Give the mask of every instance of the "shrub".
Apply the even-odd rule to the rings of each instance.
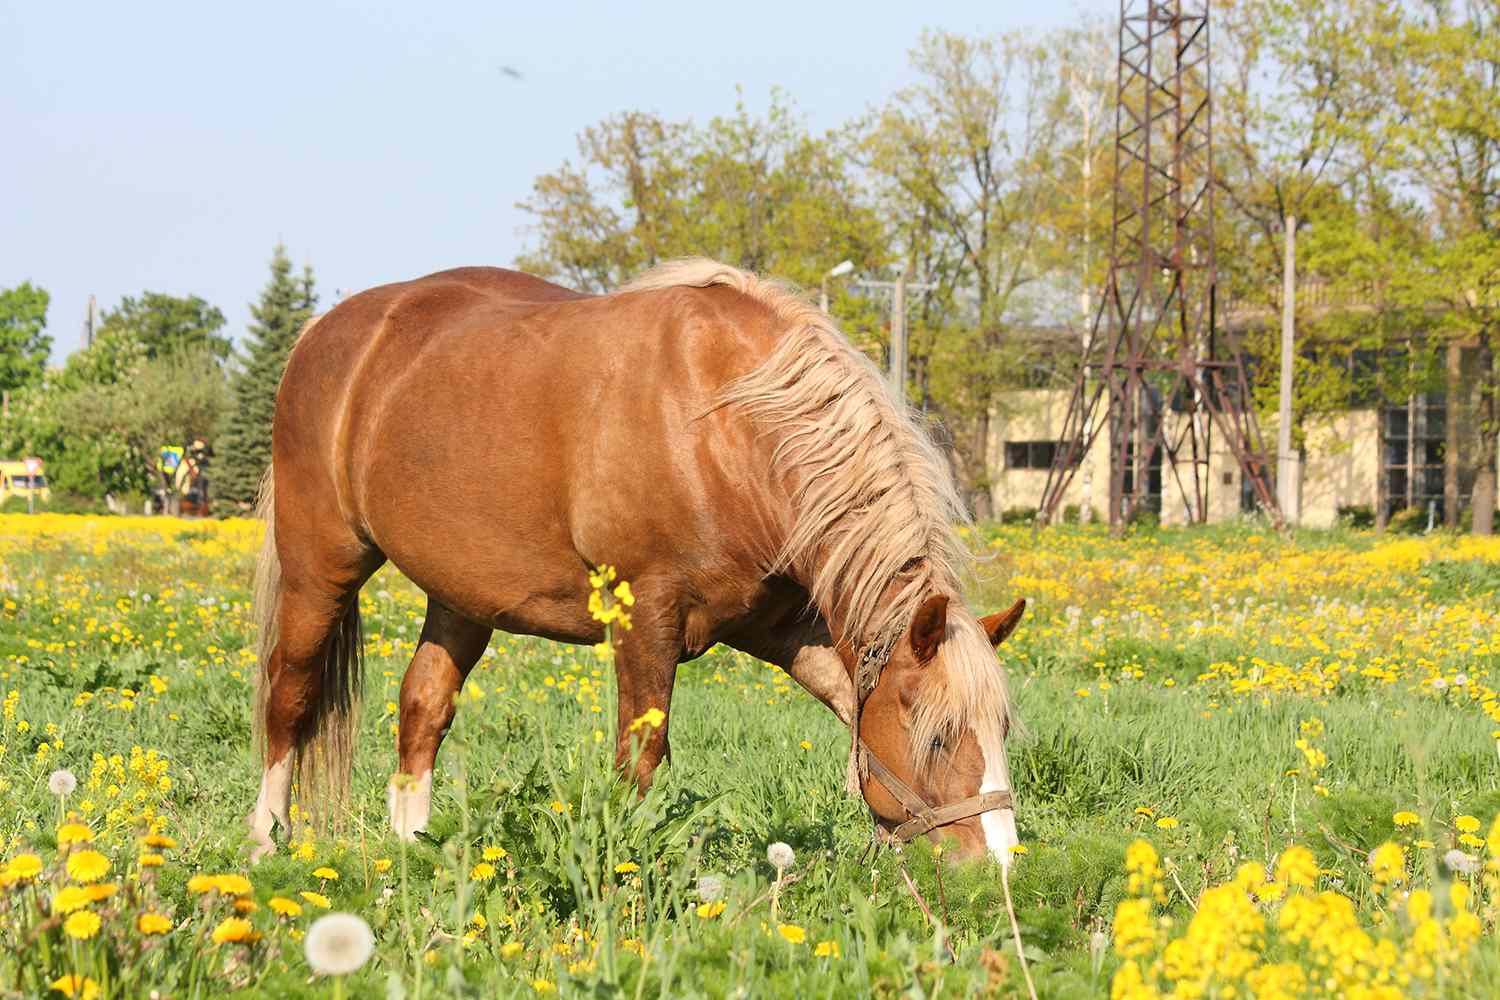
[[[1369,505],[1340,506],[1337,511],[1338,523],[1344,527],[1356,530],[1368,530],[1374,527],[1375,519],[1373,508]]]
[[[1418,534],[1423,532],[1427,525],[1428,516],[1425,510],[1415,507],[1408,507],[1398,511],[1390,517],[1387,523],[1387,530],[1393,533],[1404,534]]]

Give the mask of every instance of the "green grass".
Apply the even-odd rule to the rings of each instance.
[[[54,767],[75,770],[95,828],[116,799],[85,787],[93,758],[153,749],[170,761],[171,786],[125,808],[109,850],[118,873],[133,871],[130,817],[149,805],[180,842],[153,888],[178,921],[183,946],[117,962],[111,976],[136,975],[118,995],[194,995],[188,963],[203,962],[197,995],[331,996],[331,983],[312,977],[295,935],[315,914],[275,925],[265,906],[251,917],[267,935],[254,949],[228,944],[195,961],[185,943],[223,914],[202,914],[184,884],[194,872],[249,873],[257,901],[321,888],[311,869],[330,864],[341,876],[324,887],[335,907],[365,916],[377,934],[376,958],[349,979],[348,996],[534,996],[538,979],[576,996],[1025,996],[995,866],[937,867],[927,846],[871,853],[867,812],[841,793],[848,734],[827,711],[762,663],[718,650],[680,670],[672,717],[673,760],[641,803],[610,772],[612,679],[590,651],[499,635],[476,673],[438,762],[430,837],[403,851],[385,822],[385,784],[395,766],[390,703],[420,626],[420,595],[388,569],[365,589],[368,689],[347,828],[299,859],[286,849],[250,870],[243,826],[260,778],[249,747],[249,544],[205,525],[157,539],[121,530],[97,545],[78,534],[45,537],[0,520],[0,687],[20,694],[0,727],[0,838],[6,858],[30,848],[51,859],[58,805],[45,786]],[[1139,835],[1151,838],[1167,862],[1172,914],[1184,920],[1197,896],[1250,858],[1268,861],[1293,840],[1314,849],[1328,885],[1375,909],[1363,855],[1390,836],[1428,836],[1439,856],[1453,841],[1452,818],[1468,812],[1487,823],[1500,807],[1500,761],[1483,697],[1497,654],[1483,643],[1500,617],[1500,567],[1441,539],[1409,570],[1344,570],[1378,548],[1373,535],[1304,533],[1287,540],[1248,528],[1147,532],[1122,542],[1083,528],[1041,536],[999,528],[977,604],[989,611],[1040,578],[1068,590],[1039,598],[1004,654],[1026,729],[1011,745],[1024,855],[1010,883],[1037,988],[1043,997],[1105,996],[1117,958],[1096,944],[1125,893],[1124,848]],[[1346,671],[1322,693],[1263,683],[1237,694],[1216,663],[1280,663],[1307,677],[1309,657],[1340,657],[1357,668],[1378,661],[1395,674],[1386,682]],[[0,953],[0,997],[32,996],[76,959],[30,947]],[[1304,719],[1322,720],[1328,765],[1314,780],[1294,743]],[[1500,969],[1491,946],[1452,995],[1500,994]],[[124,905],[90,947],[131,955]],[[786,841],[797,857],[776,897],[766,846]],[[724,911],[699,917],[698,879],[722,877]],[[491,881],[467,878],[485,845],[507,850]],[[931,924],[901,882],[904,863],[944,926]],[[1391,821],[1401,808],[1420,813],[1424,827],[1403,835]],[[1266,594],[1256,573],[1284,565],[1285,586]],[[0,906],[0,923],[21,920],[14,889]],[[1429,678],[1460,673],[1468,684],[1435,689]],[[777,924],[805,929],[804,943],[785,941]],[[813,954],[823,940],[836,944],[838,957]]]

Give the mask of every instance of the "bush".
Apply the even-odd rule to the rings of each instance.
[[[1145,506],[1134,509],[1126,520],[1128,526],[1149,529],[1160,528],[1160,514],[1155,510]]]
[[[1368,505],[1350,505],[1337,508],[1337,518],[1340,525],[1347,528],[1357,530],[1368,530],[1374,527],[1375,519],[1373,508]]]
[[[1083,508],[1077,504],[1070,504],[1065,506],[1062,517],[1063,523],[1074,524],[1082,523],[1082,516]],[[1089,523],[1098,523],[1101,519],[1099,512],[1091,506],[1088,508],[1089,514]]]
[[[1030,524],[1035,521],[1038,511],[1037,507],[1016,506],[1007,509],[1001,513],[1000,518],[1001,523],[1010,525],[1019,524]]]
[[[1428,515],[1425,510],[1415,507],[1408,507],[1398,511],[1390,517],[1387,523],[1387,530],[1393,533],[1402,534],[1418,534],[1424,532],[1427,525]]]

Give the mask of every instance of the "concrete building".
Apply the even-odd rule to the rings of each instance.
[[[1381,521],[1406,508],[1417,508],[1443,523],[1446,479],[1452,473],[1460,510],[1468,509],[1480,461],[1476,450],[1473,351],[1465,351],[1463,361],[1464,377],[1454,407],[1442,393],[1424,395],[1393,405],[1358,407],[1309,419],[1303,423],[1298,523],[1312,527],[1331,527],[1343,514],[1354,513]],[[987,454],[993,505],[997,513],[1037,508],[1059,443],[1070,392],[1066,389],[1018,389],[1000,396],[992,413]],[[1208,520],[1222,521],[1256,509],[1255,497],[1220,434],[1212,434],[1208,473]],[[1109,493],[1109,443],[1107,431],[1099,433],[1064,495],[1062,509],[1091,507],[1097,520],[1105,517]],[[1181,524],[1190,520],[1183,493],[1157,465],[1151,470],[1147,490],[1163,524]],[[1275,450],[1275,423],[1262,423],[1261,430],[1268,449]],[[1163,416],[1170,438],[1172,422],[1184,417],[1169,410]]]

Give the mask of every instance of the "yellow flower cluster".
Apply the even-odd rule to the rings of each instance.
[[[1485,928],[1484,916],[1500,904],[1500,817],[1496,817],[1486,844],[1490,855],[1478,885],[1488,904],[1480,906],[1473,886],[1460,878],[1438,893],[1426,887],[1399,890],[1410,880],[1405,850],[1387,842],[1371,852],[1368,862],[1372,880],[1392,905],[1364,919],[1352,898],[1332,889],[1316,890],[1319,870],[1312,852],[1295,844],[1283,850],[1270,874],[1257,861],[1241,864],[1230,881],[1205,890],[1185,926],[1178,928],[1162,910],[1161,869],[1155,849],[1143,839],[1133,843],[1126,854],[1128,897],[1116,906],[1112,947],[1122,961],[1111,982],[1112,1000],[1249,996],[1274,1000],[1310,997],[1397,1000],[1461,976]]]

